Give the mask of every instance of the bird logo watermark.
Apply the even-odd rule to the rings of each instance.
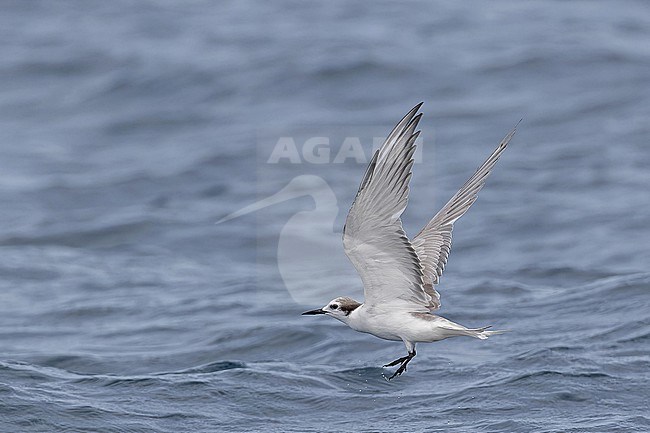
[[[298,128],[292,131],[257,131],[257,171],[258,198],[229,213],[216,223],[223,224],[250,214],[264,214],[256,226],[258,237],[258,260],[274,265],[280,283],[297,304],[309,305],[327,298],[345,287],[360,292],[361,288],[355,270],[343,252],[341,237],[347,211],[351,205],[365,169],[377,149],[383,144],[387,131],[385,126],[318,125]],[[418,137],[418,149],[413,156],[414,163],[421,163],[423,158],[423,137]],[[267,238],[277,236],[273,246],[269,246]],[[259,278],[269,279],[267,272]],[[430,150],[431,143],[426,140]]]

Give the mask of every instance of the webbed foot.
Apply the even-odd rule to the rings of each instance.
[[[399,376],[406,371],[406,368],[408,364],[416,355],[415,349],[406,356],[396,360],[384,366],[385,367],[393,366],[401,363],[400,367],[387,379],[391,380],[397,376]]]

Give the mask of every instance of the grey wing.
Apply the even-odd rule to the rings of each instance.
[[[348,214],[344,228],[343,241],[345,252],[361,277],[364,286],[365,306],[380,309],[388,305],[393,309],[404,309],[410,311],[428,311],[427,305],[431,302],[431,298],[423,289],[423,271],[418,256],[402,228],[400,217],[407,205],[410,179],[416,140],[419,133],[415,131],[422,114],[417,114],[421,103],[410,111],[395,127],[379,150],[374,155],[367,169],[354,202]]]
[[[505,136],[497,148],[477,170],[474,174],[414,238],[412,244],[416,251],[423,267],[424,281],[424,289],[432,299],[429,308],[432,312],[440,307],[440,295],[433,286],[438,284],[445,267],[451,247],[453,224],[462,217],[476,200],[479,192],[484,185],[485,181],[501,155],[516,132],[516,127]]]

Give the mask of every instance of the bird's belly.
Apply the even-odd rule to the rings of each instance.
[[[398,321],[387,315],[378,315],[371,317],[365,317],[364,320],[358,322],[351,326],[353,329],[359,332],[368,333],[380,338],[387,340],[398,341],[403,340],[400,336],[400,331],[401,327]]]
[[[409,326],[405,326],[402,331],[402,336],[405,340],[413,342],[431,342],[443,340],[451,336],[447,331],[432,324],[420,321],[409,323]]]
[[[432,342],[442,340],[458,334],[445,325],[449,322],[442,317],[425,315],[426,319],[415,316],[411,313],[401,313],[375,314],[366,316],[351,327],[360,332],[368,333],[383,339],[397,341],[403,340],[413,342]]]
[[[402,337],[408,341],[417,342],[431,342],[443,340],[447,338],[465,334],[459,333],[459,330],[465,328],[442,317],[429,314],[410,314],[405,319],[405,325],[403,329]]]

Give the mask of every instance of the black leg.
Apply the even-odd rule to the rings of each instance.
[[[416,356],[416,352],[413,348],[413,352],[409,352],[408,356],[404,357],[397,361],[403,360],[401,365],[400,366],[393,374],[389,379],[390,380],[406,371],[407,364]],[[391,365],[395,365],[398,363],[396,362],[389,364]]]
[[[395,365],[400,364],[407,360],[410,357],[408,356],[404,356],[383,366],[384,367],[390,367]]]

